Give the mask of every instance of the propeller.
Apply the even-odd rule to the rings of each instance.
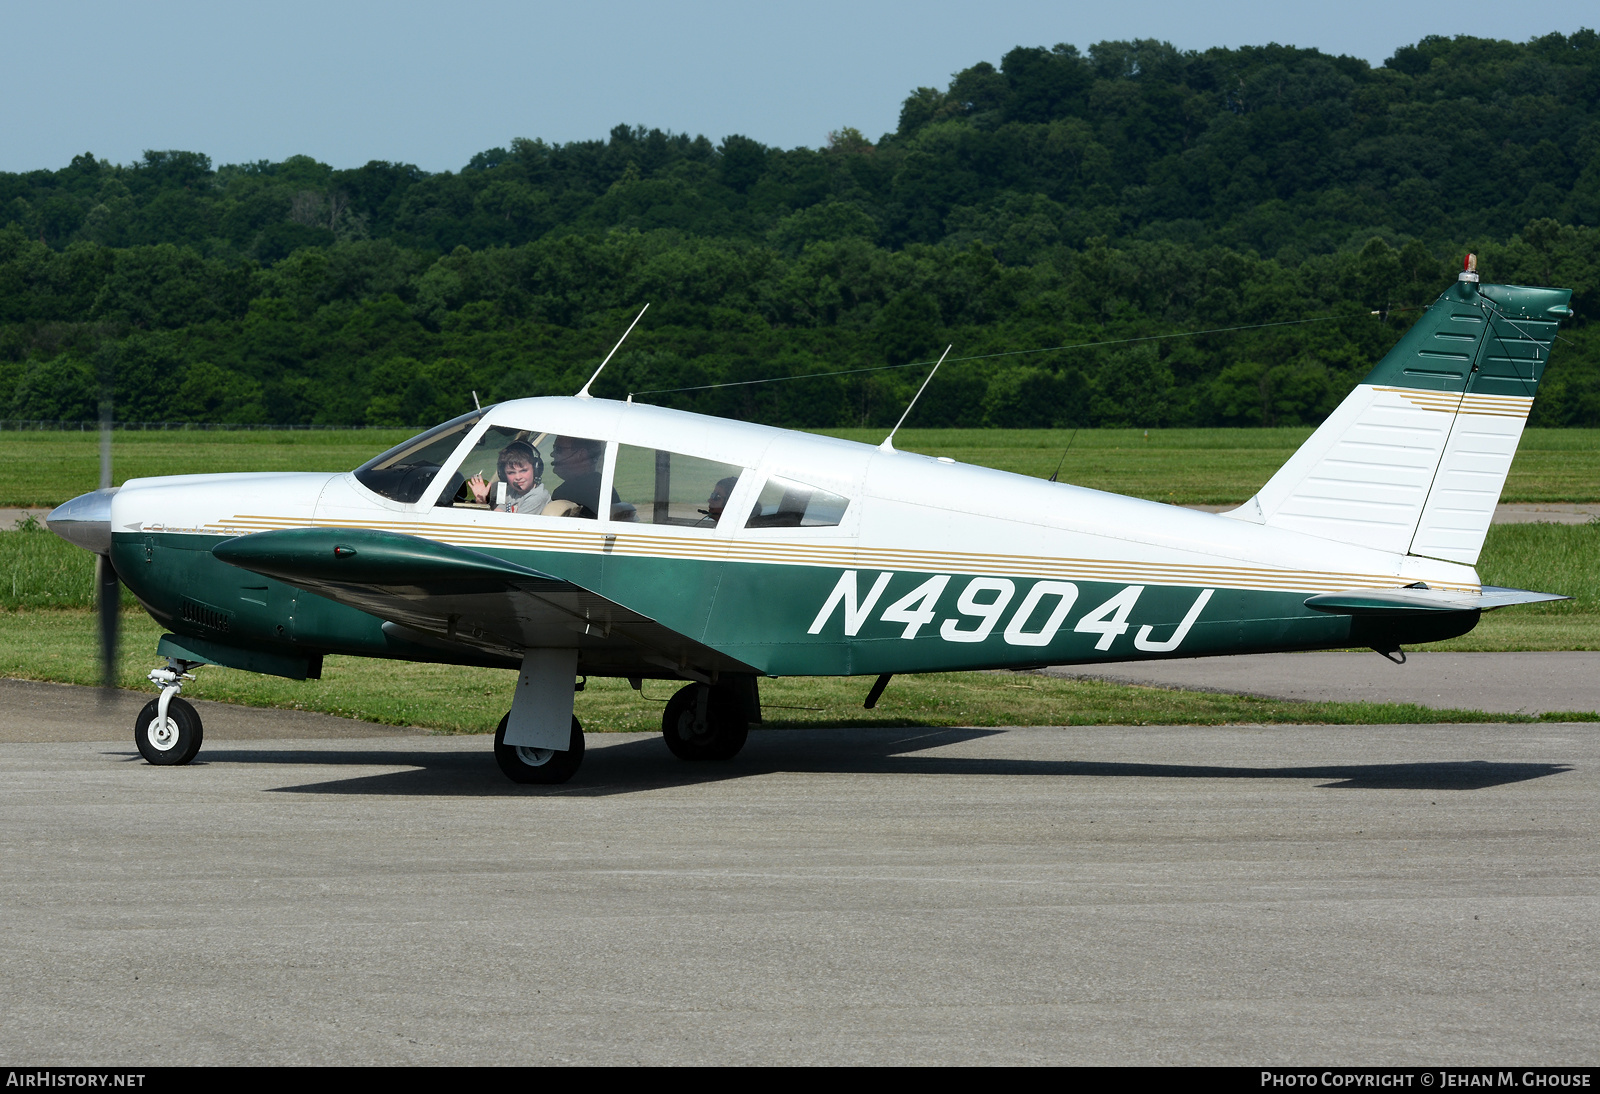
[[[97,556],[96,577],[96,593],[101,669],[101,682],[108,695],[117,687],[118,665],[120,581],[109,556]]]
[[[100,400],[100,481],[98,489],[71,499],[55,507],[46,518],[48,530],[69,542],[96,555],[95,592],[102,700],[110,699],[118,677],[118,641],[121,582],[110,556],[112,547],[111,511],[116,490],[112,486],[112,405],[114,349],[103,347],[99,354]]]
[[[120,611],[120,580],[109,555],[110,542],[107,535],[106,553],[96,554],[96,585],[95,594],[98,630],[102,693],[102,699],[109,701],[117,685]],[[99,487],[102,492],[112,487],[113,366],[111,352],[103,352],[101,363],[100,432],[100,466]]]

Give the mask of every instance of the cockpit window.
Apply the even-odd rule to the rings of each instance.
[[[498,425],[488,427],[457,468],[440,496],[437,505],[484,509],[528,515],[565,516],[592,519],[596,518],[605,445],[603,441]]]
[[[743,469],[739,466],[657,449],[619,445],[614,480],[618,502],[613,505],[613,519],[649,524],[715,528]]]
[[[746,523],[746,528],[793,527],[822,527],[839,525],[849,502],[847,498],[791,479],[774,476],[768,479]]]
[[[367,488],[384,497],[403,503],[414,503],[421,497],[460,442],[482,417],[482,412],[474,411],[435,427],[383,453],[357,468],[353,475]]]

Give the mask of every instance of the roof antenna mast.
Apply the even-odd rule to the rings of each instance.
[[[637,324],[650,305],[647,302],[619,340],[594,373],[576,395],[577,398],[591,398],[590,387],[600,374]]]
[[[880,450],[886,452],[896,452],[892,444],[893,437],[908,416],[917,401],[953,347],[953,344],[948,346],[924,381],[891,432],[879,446]]]

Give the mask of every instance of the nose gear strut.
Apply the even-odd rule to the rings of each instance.
[[[160,696],[144,705],[135,722],[135,741],[142,756],[151,764],[161,766],[177,766],[190,763],[200,749],[203,739],[203,726],[198,713],[190,703],[178,697],[184,681],[195,679],[190,669],[204,663],[168,657],[167,667],[150,671],[148,678],[161,689]]]
[[[148,674],[148,679],[162,690],[158,702],[157,715],[160,725],[165,726],[171,700],[181,692],[183,681],[196,679],[189,670],[204,663],[168,657],[166,667],[153,670]]]

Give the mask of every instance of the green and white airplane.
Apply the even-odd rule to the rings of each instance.
[[[346,473],[223,474],[144,478],[72,499],[47,518],[52,531],[100,555],[168,633],[158,643],[168,665],[150,674],[162,693],[141,711],[134,734],[151,764],[186,764],[201,746],[202,722],[177,693],[196,665],[215,664],[298,679],[316,678],[328,653],[517,670],[512,707],[495,735],[495,757],[516,782],[563,783],[579,768],[584,746],[572,699],[580,675],[685,680],[664,714],[665,743],[688,761],[732,758],[760,716],[760,676],[875,675],[869,707],[893,674],[1367,646],[1386,653],[1471,631],[1484,610],[1560,597],[1481,585],[1474,568],[1561,319],[1571,316],[1570,290],[1479,283],[1470,259],[1466,270],[1256,496],[1232,512],[1211,514],[894,450],[890,440],[878,447],[586,395],[505,401],[438,426]]]

